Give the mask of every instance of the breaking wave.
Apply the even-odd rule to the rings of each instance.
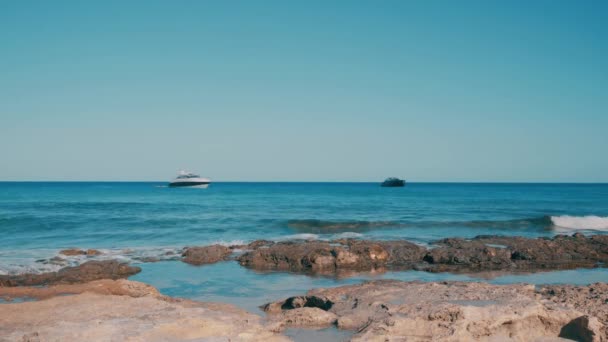
[[[559,228],[574,229],[593,230],[608,231],[608,217],[592,216],[593,215],[585,216],[571,216],[565,215],[563,216],[550,216],[551,220],[554,225]]]
[[[287,222],[287,227],[299,233],[318,234],[336,234],[340,232],[363,232],[375,229],[408,228],[466,227],[469,228],[502,229],[537,229],[546,230],[551,229],[560,231],[566,229],[608,231],[608,217],[592,216],[549,216],[545,216],[507,220],[481,220],[459,221],[403,221],[399,222],[393,221],[329,221],[313,219],[303,220],[291,220]]]

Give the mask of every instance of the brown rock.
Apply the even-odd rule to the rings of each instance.
[[[85,255],[86,255],[86,251],[79,249],[75,248],[72,248],[68,249],[62,250],[58,253],[60,254],[68,256]]]
[[[210,245],[212,246],[196,247],[190,247],[185,250],[182,255],[183,258],[182,261],[193,265],[199,265],[215,263],[225,259],[232,253],[231,249],[225,246],[219,245]]]
[[[140,267],[132,267],[127,264],[112,260],[105,261],[89,261],[78,266],[72,267],[66,267],[56,272],[36,274],[6,275],[0,275],[0,286],[34,286],[45,285],[82,283],[102,279],[115,279],[126,278],[141,271]]]
[[[411,265],[420,261],[425,249],[407,241],[395,242],[380,242],[353,240],[343,240],[344,243],[316,241],[291,241],[275,243],[265,248],[261,248],[245,253],[238,258],[241,265],[257,269],[275,269],[305,272],[315,272],[322,273],[335,272],[343,269],[352,270],[370,270],[383,267],[394,262],[400,265]],[[391,259],[391,252],[395,254]]]
[[[99,251],[94,249],[87,249],[86,254],[88,256],[93,256],[100,255],[103,254]]]

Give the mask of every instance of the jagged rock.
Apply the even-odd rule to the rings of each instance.
[[[335,315],[338,328],[358,331],[352,341],[437,341],[475,341],[479,340],[544,341],[561,338],[573,338],[583,341],[602,341],[606,338],[604,323],[585,307],[581,305],[579,310],[547,300],[536,292],[533,285],[492,285],[484,283],[453,282],[431,283],[391,281],[376,281],[363,284],[326,289],[309,290],[307,296],[294,298],[321,298],[332,303],[330,307],[323,309],[315,307],[316,311],[323,310]],[[265,305],[271,310],[270,317],[277,327],[289,326],[292,322],[288,313],[303,308],[276,310],[290,299]],[[318,323],[301,311],[297,316],[298,326],[316,327]]]
[[[318,241],[292,241],[275,243],[265,248],[259,248],[241,255],[238,259],[241,265],[257,269],[274,269],[307,272],[317,272],[321,273],[332,272],[342,269],[367,270],[384,267],[391,262],[402,264],[409,264],[418,262],[425,250],[421,247],[406,241],[392,242],[383,242],[348,240],[343,244]]]
[[[608,235],[596,235],[588,238],[579,233],[572,236],[559,235],[551,239],[547,238],[532,239],[520,237],[488,236],[479,236],[470,240],[455,238],[444,239],[437,242],[438,247],[428,251],[423,258],[430,266],[418,268],[435,272],[450,271],[515,270],[568,269],[582,267],[590,268],[597,267],[599,263],[608,263]]]
[[[232,253],[231,249],[225,246],[219,245],[215,245],[200,247],[192,247],[186,248],[182,255],[183,258],[182,261],[193,265],[199,265],[215,263],[225,259]]]
[[[78,266],[70,267],[66,267],[56,272],[36,274],[6,275],[0,275],[0,286],[36,286],[41,285],[64,284],[82,283],[102,279],[115,279],[126,278],[141,271],[140,267],[134,267],[127,264],[112,260],[104,261],[88,261]]]
[[[399,269],[412,269],[436,272],[474,272],[500,270],[530,271],[584,267],[600,267],[608,262],[608,235],[598,235],[587,237],[581,234],[570,236],[559,235],[552,239],[546,238],[531,239],[522,237],[480,236],[472,239],[450,238],[437,241],[434,248],[427,249],[407,241],[370,241],[350,239],[342,239],[330,242],[320,241],[288,241],[268,244],[261,241],[255,244],[256,248],[239,256],[238,260],[241,265],[259,270],[270,269],[286,270],[295,272],[334,273],[344,270],[368,271],[388,268]]]
[[[556,303],[570,306],[576,309],[584,312],[591,316],[597,317],[599,321],[604,327],[603,336],[608,336],[608,283],[597,283],[587,286],[559,285],[545,285],[539,290],[543,297]],[[593,321],[586,319],[588,323],[585,323],[583,319],[573,323],[577,325],[586,324],[593,324]]]

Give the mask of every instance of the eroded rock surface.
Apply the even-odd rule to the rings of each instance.
[[[397,241],[383,242],[352,240],[346,240],[332,243],[319,241],[293,241],[274,243],[267,246],[258,245],[256,249],[243,254],[237,259],[241,265],[257,269],[274,269],[305,272],[333,272],[340,269],[367,270],[386,267],[388,265],[410,265],[421,260],[424,254],[425,249],[407,241]]]
[[[571,236],[559,235],[553,238],[542,238],[532,239],[520,237],[488,236],[479,236],[470,240],[455,238],[444,239],[437,242],[438,247],[430,250],[425,254],[424,261],[429,265],[422,265],[420,269],[434,272],[451,271],[514,270],[545,270],[568,269],[580,267],[592,268],[608,261],[608,235],[595,235],[587,238],[582,234],[575,234]]]
[[[182,261],[193,265],[197,265],[210,264],[218,262],[226,259],[233,251],[228,247],[216,244],[216,245],[207,246],[199,247],[190,247],[186,248],[182,255]]]
[[[56,272],[52,272],[37,274],[0,275],[0,286],[31,286],[61,284],[67,284],[82,283],[102,279],[117,279],[126,278],[141,271],[140,267],[134,267],[127,264],[112,260],[105,261],[88,261],[78,266],[70,267],[66,267]]]
[[[608,283],[597,283],[587,286],[557,285],[548,285],[543,287],[540,292],[545,298],[552,301],[584,312],[591,316],[597,317],[603,326],[603,337],[608,336]]]
[[[547,298],[536,292],[533,285],[493,285],[482,283],[453,282],[431,283],[390,281],[377,281],[351,286],[312,290],[304,297],[296,297],[269,304],[263,307],[278,329],[295,326],[317,327],[323,324],[336,324],[338,328],[357,331],[353,341],[479,341],[543,341],[567,338],[583,341],[602,341],[606,338],[604,323],[581,303],[579,308],[568,307]],[[327,312],[332,315],[319,316],[319,310]],[[310,305],[286,305],[295,301],[301,304],[306,303]],[[314,303],[321,303],[313,312]],[[329,302],[333,304],[329,307],[325,304]]]
[[[87,292],[75,295],[59,296],[39,301],[0,305],[0,341],[184,341],[188,340],[207,341],[289,341],[286,337],[271,332],[269,328],[263,325],[260,317],[246,312],[231,305],[216,303],[204,303],[165,297],[145,284],[125,280],[97,282],[81,285],[79,291],[88,287]],[[49,291],[61,291],[51,287]],[[77,286],[72,285],[70,290],[75,290]]]
[[[450,238],[438,241],[428,249],[405,240],[393,241],[370,241],[350,239],[343,239],[330,242],[318,241],[290,241],[274,243],[259,240],[248,245],[252,249],[238,257],[239,264],[259,270],[274,269],[298,272],[329,273],[345,270],[355,270],[364,271],[390,268],[397,269],[413,269],[434,272],[454,272],[507,271],[530,271],[564,269],[583,267],[589,268],[600,267],[608,262],[608,235],[598,235],[587,237],[581,234],[570,236],[559,235],[553,238],[542,238],[532,239],[520,237],[488,236],[480,236],[472,239]]]

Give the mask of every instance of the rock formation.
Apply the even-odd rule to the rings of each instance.
[[[538,341],[561,337],[581,341],[603,341],[606,337],[604,303],[595,302],[590,307],[575,299],[578,308],[569,307],[557,300],[552,300],[547,290],[537,293],[533,285],[493,285],[482,283],[452,282],[432,283],[391,281],[375,281],[358,285],[312,290],[305,296],[290,298],[263,306],[277,330],[293,327],[307,326],[313,328],[335,324],[338,328],[357,331],[352,341],[477,341],[481,340]],[[604,283],[600,288],[603,297],[607,295]],[[567,295],[558,297],[569,302]],[[603,316],[599,320],[596,314]],[[321,315],[321,310],[328,314]]]
[[[102,279],[115,279],[126,278],[141,271],[140,267],[135,267],[113,260],[105,261],[88,261],[78,266],[70,267],[66,267],[56,272],[52,272],[36,274],[4,275],[0,275],[0,287],[5,286],[37,286],[42,285],[65,284],[82,283]]]

